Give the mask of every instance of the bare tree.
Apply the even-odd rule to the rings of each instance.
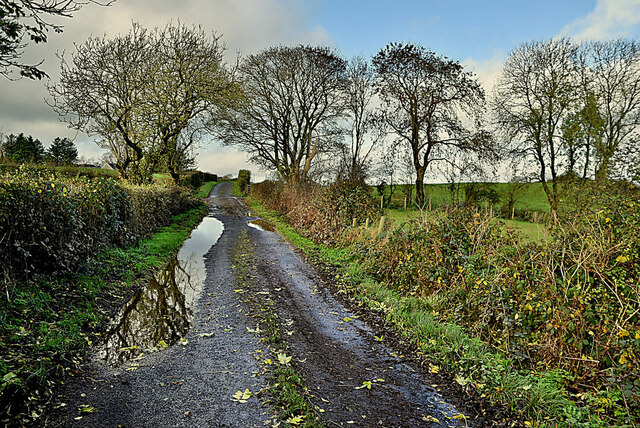
[[[119,171],[124,178],[135,181],[148,181],[160,165],[167,167],[173,178],[177,179],[179,168],[194,143],[197,132],[220,105],[227,104],[237,97],[239,91],[222,59],[224,50],[215,34],[211,40],[200,27],[190,28],[179,24],[168,24],[163,30],[148,31],[136,24],[127,35],[110,40],[105,37],[91,38],[83,44],[77,46],[69,64],[63,55],[60,83],[49,86],[53,108],[71,127],[99,137],[99,144],[112,152]]]
[[[148,143],[152,138],[153,131],[144,114],[148,76],[153,74],[151,68],[152,64],[149,32],[135,23],[132,29],[127,35],[110,40],[105,37],[92,37],[82,44],[77,45],[69,63],[64,55],[61,56],[61,74],[59,83],[48,87],[52,98],[52,107],[71,127],[99,137],[101,146],[108,149],[113,153],[119,171],[124,178],[132,178],[135,174],[130,170],[131,166],[140,166]]]
[[[624,150],[630,150],[625,145],[634,144],[637,140],[640,123],[640,45],[635,41],[620,39],[606,42],[593,42],[583,45],[582,65],[584,90],[595,98],[595,105],[591,109],[591,115],[586,122],[599,131],[594,143],[597,164],[596,169],[596,179],[600,182],[609,176],[614,158]]]
[[[419,205],[424,204],[424,174],[433,162],[447,161],[446,148],[467,149],[486,147],[489,138],[486,132],[474,132],[473,128],[479,128],[479,118],[484,106],[484,92],[472,73],[465,71],[458,62],[437,55],[421,46],[411,44],[391,43],[374,56],[373,63],[378,76],[377,91],[383,103],[383,119],[410,152],[416,172],[416,200]]]
[[[579,102],[577,55],[577,46],[566,39],[553,39],[546,41],[528,42],[515,49],[506,61],[502,74],[497,84],[495,97],[492,104],[498,126],[504,133],[505,139],[511,142],[510,151],[513,156],[533,159],[537,167],[537,174],[547,196],[552,212],[557,211],[560,202],[561,190],[559,183],[565,146],[562,136],[562,126],[574,104]]]
[[[69,18],[85,4],[92,3],[105,6],[112,4],[114,0],[104,1],[89,0],[83,1],[75,0],[0,0],[0,74],[8,78],[12,78],[12,70],[19,70],[19,76],[35,79],[41,79],[47,76],[45,72],[38,68],[43,62],[31,65],[22,62],[21,58],[29,42],[46,44],[49,30],[59,33],[63,31],[63,26],[49,22],[48,18],[56,16]]]
[[[346,68],[346,62],[330,49],[321,47],[298,46],[294,47],[273,47],[248,57],[240,64],[239,71],[245,95],[245,102],[228,109],[214,125],[215,133],[226,145],[235,146],[248,153],[253,161],[269,170],[275,170],[282,179],[293,182],[307,181],[315,159],[336,140],[338,121],[343,112],[343,91],[345,83],[344,73]]]
[[[154,151],[160,158],[164,157],[168,171],[174,180],[178,180],[181,169],[189,158],[188,154],[197,144],[199,133],[204,127],[210,117],[220,106],[232,103],[240,96],[240,90],[223,61],[224,48],[220,42],[220,38],[214,35],[212,39],[200,28],[191,28],[180,24],[167,26],[162,30],[156,30],[152,35],[152,59],[154,63],[150,68],[152,73],[148,78],[152,83],[148,87],[147,108],[152,126],[156,131],[158,150]]]
[[[348,142],[343,149],[339,175],[339,179],[355,182],[364,182],[369,168],[369,159],[374,149],[379,146],[384,137],[384,133],[380,126],[381,121],[377,120],[376,113],[372,105],[375,95],[375,76],[371,67],[363,57],[355,57],[348,64],[346,73],[347,83],[346,90],[345,109],[349,123],[348,129],[349,133]]]

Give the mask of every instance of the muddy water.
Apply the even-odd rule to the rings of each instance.
[[[194,229],[177,255],[162,269],[154,274],[149,280],[147,285],[142,288],[126,303],[107,329],[104,342],[97,353],[98,359],[112,366],[118,365],[145,352],[152,352],[175,344],[188,332],[193,316],[194,304],[202,292],[205,276],[205,265],[203,257],[211,247],[216,244],[224,229],[223,223],[214,217],[205,217],[198,227]]]
[[[276,230],[274,224],[265,220],[261,219],[257,219],[255,220],[250,221],[246,224],[251,227],[261,231],[267,231],[272,232]]]

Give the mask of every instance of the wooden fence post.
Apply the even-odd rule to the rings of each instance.
[[[512,214],[511,218],[513,221],[515,214],[515,207],[516,206],[512,207]]]
[[[381,196],[381,201],[380,205],[381,211],[384,207],[384,196]]]
[[[352,228],[355,228],[357,223],[357,221],[355,217],[354,216],[352,223]]]
[[[404,211],[408,210],[407,209],[407,198],[405,195],[404,200]]]
[[[377,231],[377,236],[381,235],[384,229],[386,217],[384,216],[383,215],[380,219],[380,222]]]
[[[368,229],[369,225],[369,218],[367,218],[365,224],[365,229]]]

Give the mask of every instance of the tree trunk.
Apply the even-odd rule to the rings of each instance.
[[[416,201],[419,207],[423,206],[425,198],[424,191],[424,180],[425,168],[416,168]]]

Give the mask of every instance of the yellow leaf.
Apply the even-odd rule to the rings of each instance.
[[[618,333],[618,336],[621,338],[627,337],[629,336],[629,332],[625,329],[621,329]]]
[[[625,354],[624,353],[620,356],[619,361],[619,362],[622,366],[623,365],[627,363],[627,359]]]
[[[249,398],[253,395],[248,389],[245,389],[245,391],[240,391],[240,390],[233,394],[233,396],[231,400],[234,401],[242,403],[246,403]]]
[[[630,260],[627,257],[623,256],[618,256],[616,259],[617,262],[621,263],[625,263],[626,262]]]
[[[285,365],[289,363],[291,361],[292,357],[288,356],[285,355],[287,354],[282,353],[278,353],[277,355],[279,363]]]
[[[354,388],[356,389],[360,389],[364,388],[371,389],[372,385],[372,382],[368,381],[364,381],[362,385],[358,387]]]
[[[295,416],[286,420],[286,422],[291,424],[294,425],[298,425],[303,422],[304,418],[304,416]]]

